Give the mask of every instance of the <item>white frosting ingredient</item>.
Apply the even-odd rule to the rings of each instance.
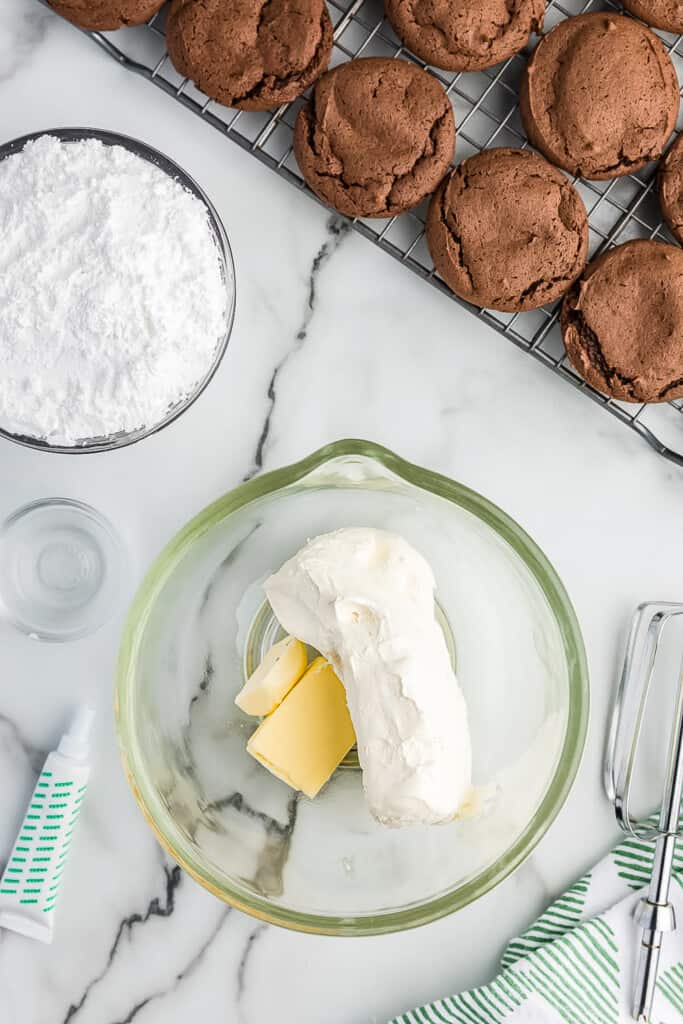
[[[356,735],[366,797],[373,816],[389,826],[450,821],[469,796],[471,781],[471,754],[465,702],[454,673],[443,633],[435,618],[434,576],[426,560],[400,536],[373,528],[349,528],[316,537],[267,580],[264,588],[276,616],[287,631],[315,648],[332,663],[343,682]]]
[[[65,142],[45,135],[0,162],[0,222],[3,244],[0,253],[0,426],[9,431],[69,446],[86,439],[157,425],[174,405],[186,397],[208,372],[227,325],[228,297],[215,238],[203,203],[155,165],[122,148],[92,140]]]

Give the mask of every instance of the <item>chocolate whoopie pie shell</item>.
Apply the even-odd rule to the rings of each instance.
[[[164,0],[49,0],[50,6],[61,16],[82,28],[92,31],[113,31],[125,26],[140,25],[148,20],[163,7]]]
[[[565,347],[573,366],[596,389],[614,398],[627,402],[663,402],[683,396],[683,250],[659,241],[634,240],[610,249],[589,264],[584,274],[564,298],[561,321]]]
[[[168,52],[173,64],[180,74],[190,79],[207,95],[226,106],[255,111],[272,109],[295,99],[318,78],[328,65],[333,45],[333,26],[324,0],[173,0],[169,12],[166,33]]]
[[[490,67],[509,58],[526,46],[532,33],[539,33],[542,28],[546,0],[385,0],[386,15],[398,36],[413,53],[432,66],[454,71],[475,71]]]
[[[679,242],[683,243],[683,136],[679,136],[669,149],[660,164],[658,175],[658,186],[660,202],[664,218],[673,235]]]
[[[648,24],[668,32],[679,34],[683,33],[683,2],[679,0],[624,0],[625,9]]]
[[[557,299],[569,288],[585,267],[588,243],[587,213],[579,194],[563,173],[529,150],[502,148],[486,150],[462,162],[443,182],[431,200],[427,218],[426,239],[438,273],[457,295],[477,306],[504,311],[519,311],[535,308]]]
[[[679,85],[674,67],[661,40],[643,24],[619,13],[597,12],[564,19],[542,39],[527,64],[520,86],[520,112],[530,142],[550,160],[575,175],[591,179],[608,179],[630,173],[659,157],[674,128],[679,107]]]
[[[314,193],[326,203],[347,216],[390,217],[417,205],[436,187],[450,165],[455,145],[455,127],[452,109],[445,91],[436,79],[412,63],[392,58],[364,58],[349,61],[328,72],[316,83],[311,101],[299,111],[294,130],[294,152],[303,176]]]

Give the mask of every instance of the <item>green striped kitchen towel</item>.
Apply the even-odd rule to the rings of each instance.
[[[575,1024],[626,1024],[631,1021],[630,1005],[639,932],[632,919],[633,909],[650,877],[653,855],[652,845],[628,837],[551,906],[525,933],[509,942],[501,961],[501,972],[490,984],[416,1008],[395,1018],[390,1024]],[[683,927],[665,938],[662,955],[653,1019],[658,1024],[683,1024]],[[683,850],[677,851],[671,897],[678,922],[683,926]]]

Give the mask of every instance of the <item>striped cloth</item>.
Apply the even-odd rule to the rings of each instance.
[[[626,1024],[631,1021],[630,1004],[639,931],[632,920],[633,909],[650,878],[653,856],[653,845],[627,838],[547,909],[529,929],[509,943],[502,958],[501,972],[490,984],[413,1009],[393,1019],[390,1024],[582,1024]],[[661,958],[657,995],[652,1019],[655,1024],[683,1024],[683,849],[676,852],[671,898],[681,929],[666,937]]]

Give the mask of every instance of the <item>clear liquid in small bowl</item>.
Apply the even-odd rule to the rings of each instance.
[[[112,614],[120,591],[124,559],[120,542],[107,520],[89,506],[66,499],[45,499],[20,508],[6,521],[0,535],[0,595],[6,616],[18,627],[34,638],[57,641],[75,639],[94,631]]]

